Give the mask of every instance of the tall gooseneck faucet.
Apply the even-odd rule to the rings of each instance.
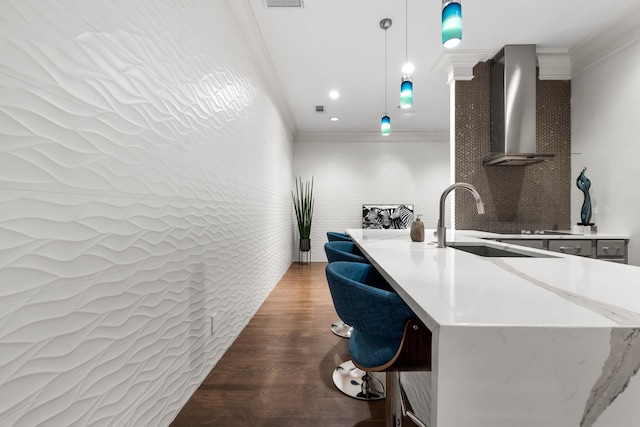
[[[453,190],[457,188],[463,188],[469,191],[474,197],[476,202],[478,214],[484,214],[484,205],[480,196],[476,189],[470,184],[462,182],[455,183],[444,190],[440,198],[439,209],[439,218],[437,226],[437,248],[444,248],[446,243],[446,232],[444,216],[445,218],[445,203],[447,195]]]

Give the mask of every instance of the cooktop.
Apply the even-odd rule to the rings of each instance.
[[[518,231],[491,231],[491,233],[506,235],[520,234],[525,235],[570,235],[575,234],[568,231],[550,230],[522,230]]]

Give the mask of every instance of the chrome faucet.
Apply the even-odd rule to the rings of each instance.
[[[476,202],[478,214],[484,214],[484,205],[480,196],[476,189],[470,184],[462,182],[455,183],[444,190],[440,198],[439,209],[439,218],[437,226],[437,248],[444,248],[446,243],[446,229],[444,220],[445,212],[445,201],[448,194],[453,190],[457,188],[463,188],[469,191],[474,197]]]

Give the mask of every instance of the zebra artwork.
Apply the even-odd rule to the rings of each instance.
[[[405,229],[410,227],[413,221],[414,216],[413,211],[414,209],[413,204],[389,204],[379,205],[363,204],[362,213],[362,228],[375,229]]]

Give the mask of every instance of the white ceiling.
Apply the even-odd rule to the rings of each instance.
[[[378,131],[381,117],[385,111],[385,34],[378,24],[382,18],[391,18],[394,24],[387,32],[387,110],[391,115],[392,131],[440,131],[449,129],[449,90],[446,73],[438,65],[446,54],[441,44],[441,2],[437,0],[408,0],[408,22],[405,26],[405,0],[304,0],[304,8],[266,8],[264,0],[248,0],[256,19],[270,58],[299,132],[313,132]],[[506,44],[536,44],[539,49],[569,49],[580,41],[640,6],[640,0],[479,0],[473,1],[463,0],[463,41],[455,52],[495,52]],[[407,111],[398,109],[401,69],[406,53],[417,69],[413,74],[414,88],[414,107]],[[332,101],[328,95],[331,89],[339,89],[341,97]],[[325,105],[326,113],[315,113],[315,105]],[[340,121],[330,122],[330,116],[340,116]]]

